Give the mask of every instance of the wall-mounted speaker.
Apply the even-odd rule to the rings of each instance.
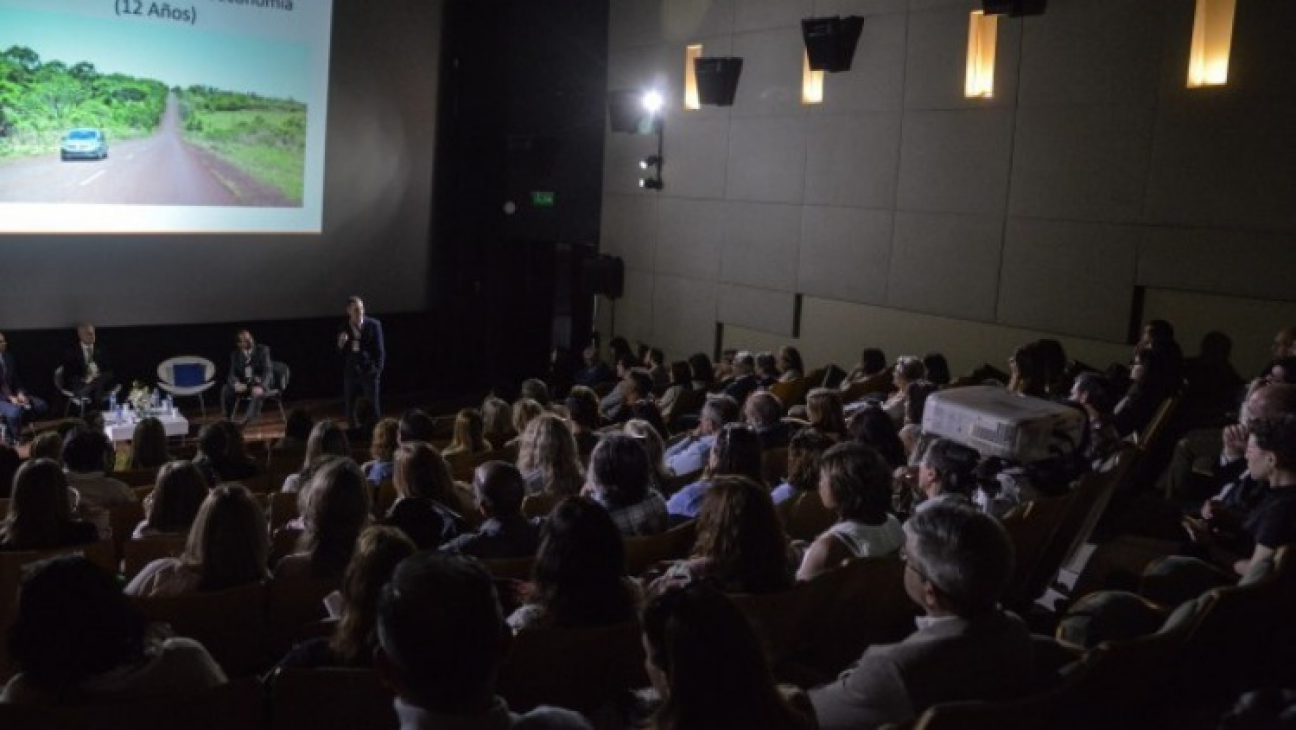
[[[720,106],[732,106],[743,65],[743,59],[736,57],[698,57],[693,60],[699,103]]]
[[[810,69],[832,72],[846,71],[850,69],[856,47],[862,31],[863,19],[858,16],[843,17],[835,16],[831,17],[802,19],[803,36],[809,63]]]
[[[1007,15],[1011,17],[1018,17],[1028,15],[1041,15],[1045,12],[1047,0],[982,0],[982,8],[984,13],[988,15]]]
[[[623,295],[624,283],[624,264],[621,258],[608,255],[601,255],[585,260],[582,265],[582,288],[591,295],[602,296],[613,300],[618,299]]]

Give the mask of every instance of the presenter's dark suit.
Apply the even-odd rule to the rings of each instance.
[[[358,426],[355,411],[355,402],[357,395],[361,394],[370,401],[376,413],[381,414],[379,395],[380,376],[385,364],[385,343],[381,323],[376,319],[365,317],[361,323],[358,334],[348,319],[339,328],[339,348],[339,354],[343,358],[344,380],[344,400],[346,416],[351,427]]]
[[[6,427],[8,440],[14,443],[18,442],[25,417],[38,418],[49,410],[46,402],[36,397],[26,393],[18,377],[13,355],[7,352],[0,352],[0,418]],[[9,400],[21,394],[26,395],[28,403],[25,407],[12,402]]]
[[[245,420],[249,422],[254,421],[259,417],[262,407],[263,398],[251,396],[251,387],[258,386],[268,390],[272,387],[273,371],[269,347],[262,344],[256,344],[248,352],[238,347],[231,353],[227,380],[222,391],[222,407],[226,418],[232,418],[239,394],[235,389],[235,385],[242,384],[249,388],[244,394],[250,399]]]
[[[78,343],[66,352],[63,362],[65,387],[79,396],[90,398],[90,409],[102,408],[105,396],[115,383],[108,356],[103,347],[96,344],[92,346],[88,359],[82,344]],[[86,378],[90,361],[96,364],[98,371],[97,376],[87,382]]]

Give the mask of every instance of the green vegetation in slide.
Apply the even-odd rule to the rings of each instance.
[[[156,128],[165,109],[168,88],[160,81],[98,71],[93,64],[83,62],[70,65],[56,60],[43,62],[37,53],[27,47],[13,46],[0,52],[0,158],[50,154],[57,154],[60,140],[69,129],[83,126],[104,129],[110,139],[125,139],[148,136]]]
[[[207,87],[192,86],[179,92],[186,140],[209,151],[258,181],[277,189],[292,205],[301,205],[302,198],[307,118],[307,105],[296,101],[266,97],[254,94],[229,92]]]

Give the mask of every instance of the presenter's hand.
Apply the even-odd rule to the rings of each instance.
[[[247,385],[243,383],[236,383],[234,386],[234,391],[239,394],[241,394],[247,391]]]
[[[265,389],[260,385],[251,387],[251,392],[252,396],[257,398],[262,397],[265,393]]]
[[[349,338],[347,333],[343,332],[338,334],[337,344],[337,348],[341,349],[345,347],[347,343]]]

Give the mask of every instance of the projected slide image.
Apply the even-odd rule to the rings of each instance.
[[[63,225],[48,213],[49,206],[76,206],[76,217],[99,217],[107,230],[131,229],[144,231],[318,229],[327,68],[317,68],[320,57],[327,58],[327,35],[315,49],[292,23],[293,4],[275,0],[229,6],[209,0],[188,10],[149,15],[157,4],[118,1],[116,14],[82,11],[86,4],[56,0],[36,6],[21,0],[0,0],[0,220],[11,203],[35,222],[20,231],[98,230],[84,222]],[[165,208],[307,209],[314,215],[281,220],[230,217],[178,216]],[[284,37],[275,37],[271,20],[285,26]],[[154,218],[146,211],[164,207]]]

